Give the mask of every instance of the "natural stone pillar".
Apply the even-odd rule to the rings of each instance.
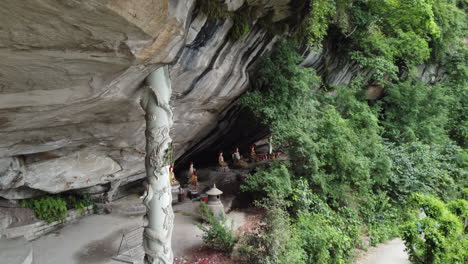
[[[151,73],[147,78],[147,86],[142,97],[141,105],[145,112],[146,122],[146,156],[145,163],[147,178],[145,183],[146,187],[146,195],[143,202],[147,208],[147,212],[145,216],[145,227],[143,236],[143,244],[145,251],[145,264],[164,264],[173,263],[173,254],[171,246],[171,241],[174,216],[172,208],[172,199],[169,175],[169,166],[170,164],[169,155],[171,140],[169,133],[173,122],[172,119],[173,114],[169,104],[171,93],[171,86],[167,66],[163,66]]]

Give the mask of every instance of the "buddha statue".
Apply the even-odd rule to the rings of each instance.
[[[194,187],[198,186],[198,179],[196,171],[195,170],[190,178],[189,182],[192,187]]]
[[[224,161],[223,152],[219,152],[218,157],[218,164],[220,167],[224,167],[228,166],[226,162]]]
[[[187,179],[191,179],[190,178],[193,174],[195,170],[193,162],[191,160],[190,165],[187,175]]]
[[[257,158],[257,155],[255,149],[255,145],[251,145],[250,148],[250,160],[251,162],[255,162]]]
[[[233,162],[233,166],[243,168],[248,167],[248,166],[247,162],[244,161],[241,156],[239,152],[239,150],[236,146],[234,153],[232,155]]]
[[[178,188],[180,187],[180,183],[176,180],[173,169],[173,167],[174,166],[170,165],[169,170],[169,174],[171,186],[174,187]]]
[[[221,150],[218,154],[218,165],[219,170],[224,171],[230,170],[229,169],[228,165],[224,160],[223,153]]]
[[[234,162],[235,163],[240,161],[241,159],[240,152],[239,154],[239,149],[237,148],[235,148],[233,155],[232,153],[232,158]]]
[[[189,198],[194,199],[192,198],[197,198],[199,194],[198,193],[198,179],[196,171],[194,171],[189,180]]]

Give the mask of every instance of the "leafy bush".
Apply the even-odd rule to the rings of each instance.
[[[244,258],[246,263],[265,264],[282,264],[286,263],[297,264],[302,264],[305,260],[305,253],[301,247],[300,237],[298,232],[290,222],[289,216],[285,210],[285,204],[275,197],[263,201],[261,206],[267,211],[256,231],[241,238],[240,253]]]
[[[455,214],[451,213],[447,205],[443,202],[436,198],[419,194],[413,194],[409,200],[409,206],[412,210],[412,217],[404,224],[403,231],[403,237],[412,262],[418,264],[442,264],[449,263],[458,264],[467,263],[468,259],[468,240],[463,230],[463,223]]]
[[[291,191],[291,177],[287,168],[284,164],[276,163],[269,168],[265,169],[260,168],[253,174],[247,175],[245,181],[241,186],[241,191],[245,192],[249,192],[254,194],[255,198],[262,198],[266,197],[273,196],[284,198],[290,195]]]
[[[79,194],[69,194],[71,195],[66,195],[65,197],[67,204],[67,208],[70,209],[76,209],[82,214],[86,213],[85,212],[85,208],[91,205],[93,205],[92,197],[88,194],[81,195]]]
[[[467,232],[468,224],[468,203],[466,199],[467,198],[463,199],[460,199],[451,201],[447,203],[447,206],[450,212],[459,217],[462,222],[464,226],[465,233]]]
[[[29,208],[33,210],[38,218],[45,221],[49,223],[56,221],[61,221],[65,219],[67,212],[67,204],[64,198],[58,197],[48,196],[44,196],[36,199],[24,200],[21,202],[21,206]]]
[[[457,166],[457,160],[460,159],[461,149],[455,145],[449,144],[443,146],[427,145],[417,142],[398,146],[389,143],[386,150],[392,161],[392,173],[389,181],[385,188],[393,199],[397,201],[402,202],[406,200],[408,196],[415,192],[436,195],[442,198],[447,199],[456,197],[460,190],[459,184],[467,177],[467,171]]]
[[[232,250],[238,239],[234,234],[232,228],[226,227],[226,219],[224,215],[221,215],[221,220],[214,216],[210,209],[208,208],[206,204],[202,202],[200,205],[201,211],[198,216],[202,218],[207,224],[199,223],[194,223],[198,228],[204,232],[202,237],[205,244],[209,247],[213,249],[222,251],[229,254]]]
[[[82,214],[84,214],[84,209],[89,206],[94,204],[90,195],[86,194],[83,195],[79,194],[60,194],[58,195],[54,195],[42,196],[42,197],[24,200],[21,202],[21,206],[29,208],[33,210],[38,218],[47,222],[48,223],[55,221],[62,221],[66,216],[68,209],[76,209]]]
[[[392,86],[388,88],[387,93],[383,100],[383,111],[381,123],[385,129],[384,136],[395,142],[413,142],[418,140],[426,144],[443,143],[447,142],[448,138],[444,129],[448,119],[448,107],[450,99],[444,86],[438,85],[429,85],[419,82],[406,81]]]
[[[360,209],[362,217],[362,222],[367,226],[367,230],[370,240],[370,244],[374,246],[379,243],[389,240],[399,235],[398,225],[399,227],[402,216],[400,210],[402,209],[395,206],[390,198],[386,193],[383,192],[369,197]]]
[[[331,210],[326,203],[323,202],[315,195],[311,212],[300,214],[297,221],[296,227],[299,233],[302,248],[306,251],[307,257],[306,263],[316,264],[326,264],[345,263],[349,261],[353,255],[353,250],[357,244],[360,231],[360,225],[356,213],[352,210],[344,208],[339,214]]]

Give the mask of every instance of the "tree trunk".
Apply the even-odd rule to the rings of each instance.
[[[145,163],[147,178],[145,184],[146,190],[143,202],[147,208],[147,212],[144,219],[145,227],[143,237],[143,244],[145,251],[145,264],[173,264],[173,255],[171,244],[174,216],[172,208],[172,198],[170,181],[169,177],[170,153],[171,139],[169,134],[172,123],[172,111],[169,104],[171,93],[171,86],[167,66],[163,66],[151,73],[147,78],[147,86],[142,97],[141,105],[145,112],[146,124],[146,156]]]

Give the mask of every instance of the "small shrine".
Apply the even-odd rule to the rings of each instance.
[[[207,206],[216,217],[221,218],[225,216],[224,207],[221,201],[221,194],[223,194],[223,192],[217,188],[215,184],[214,184],[212,188],[208,191],[205,193],[208,195],[208,199]]]

